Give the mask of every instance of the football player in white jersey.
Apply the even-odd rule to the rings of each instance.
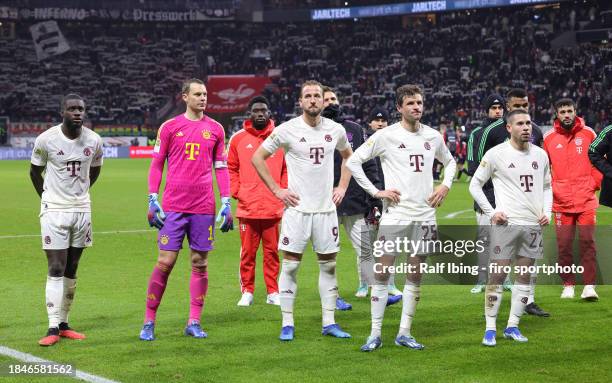
[[[63,98],[61,106],[63,119],[61,124],[50,128],[37,137],[32,154],[31,161],[30,176],[35,189],[41,198],[40,218],[42,238],[42,246],[48,259],[48,273],[46,285],[46,302],[49,324],[48,334],[39,341],[40,346],[51,346],[58,342],[61,337],[80,340],[86,336],[71,329],[68,324],[68,316],[76,289],[76,274],[80,258],[84,249],[92,245],[91,207],[89,190],[99,176],[102,164],[103,149],[102,140],[98,134],[82,126],[85,113],[85,104],[82,98],[75,94],[69,94]]]
[[[510,133],[510,140],[496,146],[485,153],[470,183],[470,192],[492,224],[490,242],[489,280],[486,288],[485,305],[486,329],[482,344],[488,346],[496,346],[496,320],[502,298],[502,283],[510,266],[512,258],[516,258],[518,270],[512,292],[510,313],[504,337],[520,342],[527,342],[527,338],[522,335],[518,328],[518,324],[527,304],[530,291],[530,272],[526,268],[534,265],[536,260],[543,257],[542,238],[542,227],[548,225],[550,221],[553,201],[549,160],[545,151],[530,142],[532,127],[531,119],[527,111],[518,108],[507,115],[507,128]],[[483,191],[482,187],[491,178],[493,183],[495,195],[496,209],[491,206]]]
[[[284,202],[287,207],[284,212],[282,220],[279,247],[284,253],[279,283],[282,324],[280,339],[284,341],[291,341],[294,337],[294,327],[293,310],[297,289],[296,277],[303,253],[309,240],[317,254],[320,271],[319,278],[319,290],[322,308],[322,334],[340,338],[349,338],[350,334],[343,331],[335,321],[334,314],[338,292],[336,273],[336,255],[339,250],[339,234],[336,207],[342,201],[350,179],[350,173],[344,163],[353,154],[344,129],[340,124],[321,116],[323,105],[323,92],[322,85],[316,81],[310,80],[302,84],[299,103],[303,111],[302,115],[288,121],[278,126],[256,151],[252,158],[252,162],[260,177],[275,196]],[[284,148],[288,174],[288,189],[282,189],[272,178],[265,162],[280,147]],[[338,150],[343,158],[340,182],[337,187],[333,189],[333,178],[334,150]]]
[[[399,241],[409,241],[413,245],[437,239],[435,208],[440,206],[450,190],[456,169],[456,164],[439,132],[420,122],[423,112],[423,91],[417,85],[403,85],[396,90],[396,107],[402,117],[400,121],[374,133],[350,158],[347,165],[360,186],[370,194],[383,200],[383,211],[374,249]],[[373,351],[382,346],[381,332],[386,303],[388,299],[388,280],[396,255],[407,255],[403,249],[384,250],[382,255],[375,261],[374,272],[376,283],[372,288],[371,299],[372,331],[365,344],[361,347],[361,351]],[[418,246],[417,250],[410,251],[407,267],[412,268],[408,274],[403,292],[403,305],[399,332],[395,341],[396,345],[423,350],[423,345],[417,342],[410,334],[412,321],[420,295],[421,272],[419,268],[431,248],[430,246]],[[362,163],[376,156],[380,157],[385,183],[385,190],[378,190],[366,177],[361,167]],[[444,181],[434,189],[433,184],[433,164],[435,158],[445,166]]]

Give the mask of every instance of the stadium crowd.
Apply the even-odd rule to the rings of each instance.
[[[533,119],[543,125],[551,125],[553,114],[552,101],[562,97],[577,99],[578,113],[598,132],[609,120],[611,107],[612,50],[605,44],[584,44],[573,46],[552,43],[563,31],[576,30],[598,21],[600,1],[588,1],[580,4],[563,3],[557,8],[508,8],[501,18],[496,9],[438,14],[435,18],[383,18],[286,25],[224,22],[197,24],[171,24],[152,27],[141,24],[110,26],[97,23],[60,22],[60,26],[71,47],[69,52],[41,63],[37,61],[27,27],[18,27],[16,39],[0,40],[0,63],[4,69],[0,75],[3,91],[0,97],[0,116],[7,115],[14,121],[57,121],[57,102],[66,89],[87,95],[90,117],[95,123],[122,123],[156,125],[172,112],[180,82],[186,78],[211,74],[268,74],[268,69],[281,69],[281,76],[273,78],[273,86],[266,91],[277,121],[284,121],[296,115],[298,84],[309,78],[315,78],[339,90],[344,115],[357,121],[363,121],[374,106],[379,105],[394,113],[393,92],[399,83],[419,83],[425,88],[428,106],[423,121],[437,127],[442,123],[469,127],[478,125],[483,117],[482,99],[492,92],[504,94],[507,89],[518,87],[528,89]]]

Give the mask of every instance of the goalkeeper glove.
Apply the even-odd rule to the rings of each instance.
[[[150,227],[155,227],[160,230],[163,226],[166,216],[158,200],[158,193],[151,193],[149,196],[148,220]]]
[[[216,223],[221,222],[220,229],[223,233],[233,229],[233,216],[232,218],[230,199],[229,197],[222,197],[221,200],[222,205],[216,218]]]

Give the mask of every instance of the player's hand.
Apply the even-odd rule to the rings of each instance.
[[[442,184],[437,186],[432,194],[428,197],[427,202],[431,207],[436,208],[440,206],[441,206],[449,191],[449,189],[446,185],[442,185]]]
[[[494,225],[503,225],[507,224],[508,220],[508,219],[504,212],[496,212],[491,219],[491,223]]]
[[[222,232],[226,232],[233,229],[233,219],[231,209],[230,197],[221,197],[221,203],[222,205],[216,218],[217,223],[221,222],[219,227]]]
[[[148,221],[150,226],[159,229],[163,227],[166,216],[158,200],[158,193],[151,193],[149,196]]]
[[[295,193],[287,189],[279,189],[275,194],[276,198],[277,198],[283,202],[287,207],[294,207],[298,205],[300,200],[299,196]]]
[[[382,190],[378,192],[374,195],[375,198],[382,199],[386,199],[395,204],[399,203],[401,194],[399,190],[395,189],[390,189],[386,190]]]
[[[346,192],[346,188],[343,188],[337,187],[333,189],[332,200],[336,206],[340,205],[344,197]]]
[[[539,218],[538,222],[540,226],[547,226],[550,222],[549,218],[547,216],[543,215]]]

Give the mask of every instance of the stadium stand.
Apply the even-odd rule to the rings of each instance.
[[[552,102],[559,97],[571,97],[577,100],[579,112],[597,132],[609,121],[611,105],[612,50],[607,42],[568,44],[559,39],[563,32],[606,24],[607,7],[600,1],[580,1],[542,8],[528,7],[506,8],[502,17],[496,9],[444,13],[422,17],[392,17],[312,23],[274,24],[223,22],[160,24],[58,21],[71,47],[71,51],[43,63],[37,61],[27,25],[17,25],[16,39],[0,39],[0,85],[0,116],[9,116],[12,121],[58,121],[58,101],[66,89],[86,95],[92,122],[97,125],[122,124],[133,127],[122,133],[144,134],[174,111],[181,81],[191,76],[204,77],[210,74],[268,74],[269,69],[280,69],[281,74],[266,91],[277,120],[282,121],[295,115],[298,86],[305,79],[314,78],[333,86],[340,92],[343,112],[355,121],[362,121],[376,104],[394,112],[393,92],[397,85],[410,82],[424,85],[428,105],[424,121],[435,127],[444,121],[454,126],[471,126],[479,123],[482,117],[481,99],[492,91],[503,93],[513,86],[528,89],[534,120],[548,126],[553,116]],[[264,1],[266,7],[290,7],[295,1]],[[329,1],[331,7],[339,2]]]

